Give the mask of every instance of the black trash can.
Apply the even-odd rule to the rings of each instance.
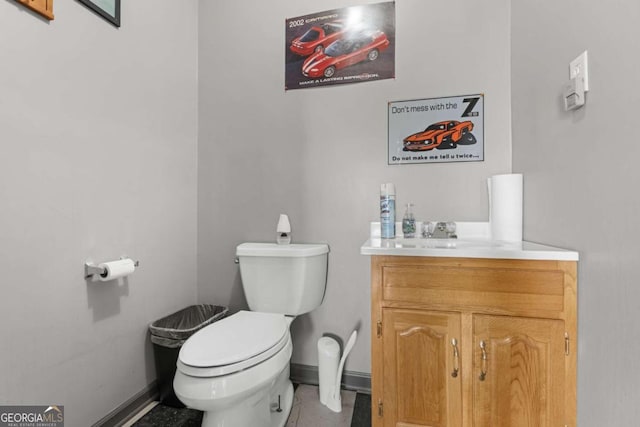
[[[160,394],[160,402],[168,406],[183,408],[184,404],[175,396],[173,384],[179,352],[182,345],[188,338],[200,329],[226,316],[228,308],[221,306],[204,304],[191,306],[153,322],[149,327],[153,346],[158,386]]]

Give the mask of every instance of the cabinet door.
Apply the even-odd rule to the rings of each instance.
[[[476,315],[474,318],[473,427],[554,427],[565,425],[564,410],[565,349],[564,344],[564,322],[560,320],[552,320]]]
[[[383,309],[383,316],[383,408],[384,426],[402,426],[457,427],[461,425],[461,389],[460,354],[462,350],[460,340],[460,314],[393,309]]]

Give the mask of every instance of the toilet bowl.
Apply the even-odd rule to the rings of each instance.
[[[290,326],[295,316],[311,311],[321,304],[326,284],[328,245],[281,245],[244,243],[237,250],[244,289],[250,308],[258,311],[242,311],[203,328],[188,339],[180,350],[174,382],[174,389],[178,398],[187,406],[204,412],[202,427],[283,427],[291,410],[293,398],[293,387],[289,378],[292,349]]]
[[[174,388],[179,399],[189,407],[205,412],[202,425],[206,427],[249,426],[283,426],[290,409],[294,389],[289,378],[289,363],[292,352],[292,345],[289,326],[293,319],[279,314],[241,311],[229,317],[204,328],[187,341],[181,350],[174,380]]]

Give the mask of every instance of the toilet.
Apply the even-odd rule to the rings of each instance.
[[[204,412],[202,427],[282,427],[286,423],[293,401],[293,387],[289,377],[292,342],[289,328],[295,317],[311,311],[320,305],[325,294],[329,246],[325,244],[296,244],[282,245],[266,243],[241,243],[236,250],[244,291],[250,311],[241,311],[208,326],[195,333],[184,344],[179,353],[174,384],[175,394],[187,406]]]

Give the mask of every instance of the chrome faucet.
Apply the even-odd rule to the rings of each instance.
[[[456,230],[456,222],[425,222],[423,225],[423,230],[422,234],[424,238],[447,239],[457,239]]]

